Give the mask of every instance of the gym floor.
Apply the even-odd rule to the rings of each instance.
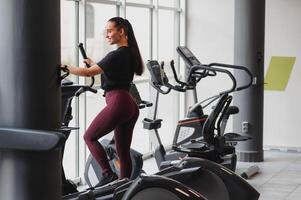
[[[240,174],[246,169],[250,166],[254,165],[258,165],[260,169],[260,172],[249,179],[248,182],[252,185],[261,193],[260,200],[301,200],[301,153],[295,152],[285,152],[274,150],[266,150],[264,154],[265,161],[261,163],[250,163],[238,162],[237,167],[237,173]],[[157,171],[156,164],[154,158],[144,160],[144,169],[148,174],[152,174]]]

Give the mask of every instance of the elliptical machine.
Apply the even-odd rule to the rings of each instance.
[[[222,165],[227,159],[221,158],[225,156],[230,155],[230,162],[231,163],[224,165],[235,172],[236,162],[235,145],[239,142],[245,141],[251,139],[249,136],[236,133],[225,133],[226,124],[230,114],[238,113],[238,108],[232,107],[230,105],[232,98],[231,93],[243,90],[249,88],[252,84],[253,76],[248,68],[241,66],[219,63],[201,64],[187,47],[183,46],[178,46],[177,51],[181,57],[185,61],[186,65],[190,70],[186,80],[188,80],[201,78],[208,73],[207,71],[214,68],[222,70],[233,69],[244,73],[247,75],[248,79],[245,84],[241,84],[230,90],[224,91],[218,94],[208,98],[194,105],[193,107],[201,107],[203,103],[208,102],[204,107],[208,106],[211,103],[218,100],[218,102],[206,121],[202,129],[203,139],[199,139],[195,141],[191,141],[191,143],[185,146],[184,145],[180,146],[173,145],[174,150],[187,153],[191,156],[199,156],[204,157],[205,152],[205,159],[208,152],[199,151],[200,149],[193,146],[199,143],[202,147],[204,144],[210,148],[210,146],[214,148],[213,152],[213,156],[217,154],[221,156],[220,161]],[[174,73],[176,73],[173,66],[172,65]],[[210,160],[212,156],[208,156]],[[235,77],[230,78],[235,80]]]
[[[199,102],[198,99],[196,86],[200,80],[207,77],[211,77],[216,75],[216,73],[212,71],[207,71],[201,75],[200,73],[196,72],[190,76],[188,75],[193,66],[202,65],[200,61],[196,57],[186,46],[179,46],[176,50],[185,63],[186,67],[187,75],[185,82],[179,81],[173,62],[171,62],[172,72],[173,70],[174,77],[177,83],[181,85],[182,87],[186,85],[186,90],[188,89],[193,90],[194,105],[188,108],[188,110],[186,118],[179,121],[177,125],[174,138],[177,140],[172,143],[180,145],[186,142],[190,142],[187,140],[183,140],[180,136],[183,131],[192,130],[198,135],[198,137],[202,136],[202,131],[204,119],[207,115],[204,114],[203,110],[214,102],[222,96],[223,92],[205,99]],[[231,115],[237,114],[239,112],[239,108],[236,106],[232,106],[230,105],[227,109],[222,118],[220,130],[223,134],[227,125],[227,121]],[[246,88],[250,86],[252,81],[251,78],[247,85],[246,83]]]
[[[230,133],[224,134],[224,130],[228,119],[230,115],[238,112],[238,108],[230,105],[232,98],[229,93],[247,88],[251,85],[252,77],[251,73],[245,67],[213,63],[209,66],[200,64],[200,63],[187,47],[178,47],[177,50],[187,64],[189,71],[186,82],[179,81],[174,65],[173,61],[171,61],[171,67],[176,81],[179,85],[171,85],[164,71],[163,64],[159,65],[158,61],[148,61],[147,66],[151,75],[151,85],[157,90],[155,105],[155,110],[153,119],[145,118],[143,121],[145,129],[154,130],[159,145],[155,150],[155,157],[158,168],[162,169],[170,165],[172,161],[188,155],[194,157],[201,157],[221,164],[235,172],[236,166],[236,157],[234,145],[239,141],[244,141],[251,138],[245,136],[241,136],[235,133]],[[157,110],[159,93],[164,94],[168,94],[172,89],[180,92],[184,92],[188,90],[195,90],[196,84],[202,79],[208,76],[215,76],[217,73],[226,73],[231,79],[233,84],[231,89],[221,92],[217,95],[210,97],[195,105],[190,109],[189,114],[196,113],[193,117],[179,121],[173,141],[172,146],[172,151],[167,153],[161,142],[157,129],[161,127],[161,123],[162,119],[157,119]],[[213,68],[214,64],[226,68],[233,68],[245,71],[250,77],[250,81],[246,84],[236,88],[236,80],[230,72],[222,68]],[[218,101],[213,110],[209,116],[203,114],[203,108],[207,106],[218,99]],[[210,101],[203,107],[202,103]],[[215,138],[215,130],[217,130],[217,135]]]

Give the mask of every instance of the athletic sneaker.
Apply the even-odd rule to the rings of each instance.
[[[118,179],[118,176],[114,173],[104,173],[99,182],[99,183],[94,186],[96,189],[96,187],[100,187],[112,182],[113,182],[113,181]]]

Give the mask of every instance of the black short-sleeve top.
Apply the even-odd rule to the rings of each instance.
[[[107,54],[102,60],[97,63],[101,68],[104,71],[101,75],[101,87],[106,91],[108,91],[116,89],[124,89],[128,90],[130,86],[130,84],[133,80],[134,74],[135,63],[130,50],[128,46],[122,46],[117,49]]]

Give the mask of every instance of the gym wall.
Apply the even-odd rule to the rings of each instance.
[[[213,0],[209,1],[203,0],[189,0],[187,3],[187,45],[199,60],[201,63],[206,64],[214,62],[229,63],[229,64],[233,63],[234,57],[234,0]],[[230,87],[231,82],[229,80],[226,76],[219,75],[216,77],[203,79],[197,86],[198,100],[200,101]],[[188,94],[187,97],[186,108],[193,104],[192,98],[192,94]],[[227,126],[227,130],[232,130],[232,119],[230,118]],[[205,113],[210,113],[212,104],[205,111]]]
[[[300,10],[301,6],[301,1],[297,0],[266,0],[265,61],[265,79],[264,104],[264,147],[285,150],[296,150],[301,151],[301,135],[299,132],[298,122],[300,118],[301,108],[298,104],[301,100],[301,92],[299,88],[301,81],[298,77],[301,71],[299,58],[301,58],[301,38],[298,37],[301,30],[301,24],[297,21],[301,16]],[[203,0],[189,0],[187,3],[187,45],[202,63],[219,62],[233,64],[234,48],[234,0],[213,0],[209,1]],[[198,86],[199,100],[203,99],[210,96],[228,86],[230,82],[224,77],[217,77],[210,80],[203,80]],[[188,96],[187,106],[191,105],[191,95]],[[232,128],[231,120],[226,129],[230,131]]]
[[[292,0],[288,1],[282,0],[270,0],[266,1],[267,7],[266,16],[265,69],[266,85],[265,89],[264,130],[264,145],[271,148],[280,148],[296,150],[301,150],[301,139],[299,123],[301,108],[299,104],[301,101],[301,92],[300,88],[301,84],[301,80],[299,76],[301,72],[300,64],[301,52],[301,40],[300,35],[301,29],[301,25],[298,21],[301,16],[300,10],[301,8],[301,1],[297,0]],[[285,58],[281,61],[285,63],[280,67],[285,69],[285,71],[277,75],[277,68],[272,65],[271,60],[281,56]],[[274,67],[275,78],[271,80],[267,81],[267,71],[273,69],[272,67]],[[283,83],[283,88],[268,89],[268,85],[273,85],[282,81]],[[287,83],[286,85],[283,79],[287,79]],[[288,73],[291,68],[291,74]]]

